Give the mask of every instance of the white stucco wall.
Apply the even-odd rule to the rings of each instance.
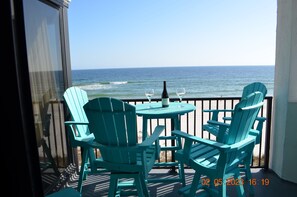
[[[270,163],[270,168],[276,172],[283,179],[297,183],[297,106],[297,10],[297,0],[278,0],[277,19],[276,46],[275,80],[273,108],[272,133],[271,138]]]

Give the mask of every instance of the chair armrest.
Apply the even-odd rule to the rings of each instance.
[[[235,110],[231,109],[211,109],[207,110],[203,110],[203,112],[232,112]]]
[[[249,135],[257,137],[256,138],[256,144],[259,144],[260,142],[261,134],[262,132],[257,129],[259,128],[255,129],[251,129],[249,132]]]
[[[255,143],[256,139],[256,136],[250,135],[247,137],[245,137],[247,138],[243,140],[234,144],[230,145],[230,150],[234,150],[234,149],[238,150],[243,148],[252,143]]]
[[[176,130],[175,130],[171,132],[173,133],[171,134],[175,135],[180,138],[184,138],[185,139],[183,149],[178,151],[177,154],[178,154],[177,157],[179,157],[184,163],[189,164],[190,161],[192,157],[191,152],[192,154],[192,150],[193,144],[194,142],[208,146],[218,150],[219,151],[223,153],[227,152],[230,148],[230,146],[225,144],[220,143],[215,141],[204,139],[194,136],[187,134],[187,133]]]
[[[92,133],[83,137],[77,137],[76,135],[75,140],[85,142],[90,142],[94,140],[95,138],[94,134]]]
[[[232,119],[232,117],[223,117],[222,119],[225,121],[231,121]]]
[[[119,151],[119,150],[123,152],[127,152],[134,153],[139,152],[139,148],[138,150],[139,145],[131,146],[124,146],[120,147],[116,146],[110,146],[102,144],[96,141],[94,141],[89,145],[93,148],[100,148],[98,149],[105,151],[103,150],[108,150],[112,152],[115,151]]]
[[[217,137],[217,141],[220,142],[224,142],[224,140],[227,134],[226,130],[227,132],[227,130],[230,126],[231,125],[226,123],[215,121],[210,120],[207,122],[211,125],[213,125],[218,126],[217,133],[212,133]]]
[[[225,144],[221,143],[211,140],[201,138],[194,136],[191,135],[184,132],[182,132],[178,130],[174,130],[173,132],[172,130],[172,134],[177,135],[179,137],[185,138],[185,140],[190,142],[192,144],[193,142],[197,142],[203,144],[216,148],[220,150],[226,150],[230,149],[230,145]]]
[[[89,143],[93,141],[95,138],[94,134],[92,133],[86,133],[82,135],[82,133],[79,134],[83,136],[76,136],[75,133],[74,129],[71,127],[72,125],[76,126],[81,125],[87,125],[90,123],[86,122],[69,121],[65,121],[64,124],[70,128],[71,128],[72,132],[70,137],[73,142],[71,143],[74,143],[74,141],[81,142],[85,142]],[[82,143],[81,145],[83,145]],[[77,146],[76,144],[75,146]]]
[[[212,120],[208,120],[210,121],[207,121],[207,123],[220,126],[229,127],[230,125],[231,124],[216,121]]]
[[[218,114],[221,112],[232,112],[235,110],[231,109],[211,109],[209,110],[203,110],[203,112],[207,112],[212,113],[212,115],[211,120],[218,121]]]
[[[165,126],[163,126],[159,125],[158,127],[157,125],[153,132],[151,136],[147,137],[139,146],[143,147],[147,147],[151,146],[154,142],[158,140],[159,136],[165,128]]]
[[[176,138],[176,136],[161,136],[160,135],[159,140],[175,140]]]
[[[259,136],[260,133],[261,132],[255,129],[251,129],[249,132],[249,135],[256,136],[256,137]]]
[[[88,122],[84,122],[70,121],[66,121],[63,123],[67,126],[74,125],[88,125],[89,123]]]
[[[256,117],[256,120],[263,123],[266,119],[265,117]],[[232,120],[232,117],[223,117],[223,120],[229,121]]]
[[[256,117],[256,120],[259,121],[263,122],[267,119],[264,117]]]

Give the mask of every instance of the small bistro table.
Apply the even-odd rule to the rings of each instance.
[[[162,103],[160,102],[151,102],[153,103],[136,104],[136,113],[137,115],[142,117],[143,121],[142,130],[142,140],[146,139],[147,135],[147,128],[149,119],[158,119],[165,118],[171,119],[171,125],[172,130],[176,130],[174,129],[180,130],[181,128],[181,122],[180,124],[181,115],[194,111],[197,108],[193,105],[188,103],[170,102],[168,107],[162,107]],[[168,140],[172,140],[172,145],[169,147],[161,147],[161,150],[168,150],[175,151],[178,147],[175,146],[175,141],[176,139],[171,136],[160,136],[159,139]],[[175,166],[178,165],[175,161],[173,152],[172,153],[172,162],[166,162],[156,163],[155,166],[170,166],[173,168],[169,171],[175,173]],[[156,180],[148,180],[151,182],[156,182],[163,181],[165,180],[158,179]],[[179,181],[181,178],[177,179],[170,179],[166,181]]]
[[[193,111],[197,108],[194,105],[187,103],[170,102],[168,107],[164,107],[163,109],[161,102],[151,102],[153,103],[136,104],[136,113],[138,116],[142,116],[143,120],[143,126],[142,130],[143,134],[142,136],[143,140],[146,139],[147,135],[147,123],[149,119],[151,119],[170,118],[173,122],[173,129],[176,129],[180,130],[180,116]]]

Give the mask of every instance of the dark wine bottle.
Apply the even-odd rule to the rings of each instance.
[[[161,96],[162,100],[162,107],[168,107],[169,105],[169,98],[166,86],[166,81],[164,81],[163,83],[163,87],[162,98]]]

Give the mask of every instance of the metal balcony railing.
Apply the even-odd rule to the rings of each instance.
[[[64,109],[66,109],[62,101],[52,101],[49,106],[48,113],[51,117],[49,131],[44,135],[42,137],[45,141],[58,168],[65,168],[71,163],[76,163],[76,166],[79,166],[80,160],[80,151],[79,149],[72,151],[67,142],[67,134],[65,130],[64,122],[66,118],[64,116]],[[202,111],[206,109],[233,109],[235,105],[239,102],[240,97],[221,97],[219,98],[184,98],[182,102],[190,103],[196,106],[196,110],[185,115],[181,116],[181,130],[190,134],[203,138],[214,139],[214,136],[205,131],[202,131],[202,125],[206,123],[211,118],[211,114]],[[272,96],[265,97],[264,105],[259,112],[259,116],[267,118],[263,126],[262,135],[260,139],[260,143],[255,146],[253,157],[253,161],[251,167],[256,168],[263,168],[268,169],[269,157],[269,150],[272,104]],[[172,127],[170,119],[159,119],[157,120],[153,119],[148,124],[148,133],[150,134],[155,126],[159,124],[165,125],[165,132],[163,132],[163,136],[170,136]],[[172,151],[165,151],[161,153],[160,161],[167,162],[171,161],[172,157]],[[145,99],[124,99],[124,101],[133,104],[149,102]],[[137,126],[139,133],[139,139],[141,139],[142,118],[137,116]],[[45,160],[46,155],[43,146],[39,146],[40,161]],[[166,146],[170,146],[172,142],[170,140],[166,140],[163,145]],[[227,113],[223,113],[218,117],[221,118],[224,116],[231,116]],[[153,99],[152,102],[160,102],[160,99]],[[177,99],[171,99],[172,102],[177,102]],[[97,155],[99,156],[99,151],[97,151]]]
[[[196,106],[196,110],[190,113],[181,116],[181,130],[195,136],[208,139],[215,139],[215,137],[209,133],[202,130],[202,125],[207,123],[207,121],[211,119],[211,114],[207,112],[203,112],[203,110],[210,109],[233,109],[238,102],[240,101],[241,97],[221,97],[219,98],[184,98],[183,101],[184,102],[192,104]],[[256,168],[263,168],[268,169],[269,155],[269,148],[271,124],[272,101],[272,97],[266,97],[264,101],[264,105],[261,109],[259,113],[259,117],[265,117],[266,119],[263,126],[262,134],[260,138],[260,143],[255,146],[253,156],[251,167]],[[157,120],[153,119],[148,124],[148,132],[151,133],[153,129],[156,125],[161,124],[165,125],[165,129],[164,136],[170,136],[172,127],[170,119],[159,119]],[[161,154],[161,162],[167,162],[171,161],[172,157],[172,151],[166,151]],[[123,100],[132,104],[137,104],[147,102],[149,102],[145,99],[127,99]],[[227,116],[231,116],[230,112],[226,113],[220,113],[219,119],[223,121],[222,117]],[[138,117],[137,125],[140,130],[142,128],[142,124],[141,117]],[[166,146],[171,146],[173,142],[166,140],[163,145]],[[154,99],[151,101],[160,102],[160,99]],[[172,102],[178,102],[178,99],[171,99]],[[139,133],[141,136],[141,131]]]

